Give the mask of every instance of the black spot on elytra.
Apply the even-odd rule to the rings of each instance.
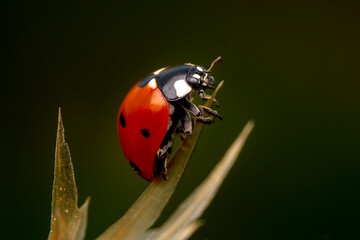
[[[135,164],[131,161],[129,161],[129,163],[134,171],[141,174],[142,172],[137,166],[136,164]]]
[[[122,127],[124,128],[126,125],[125,119],[123,115],[123,113],[121,113],[120,116],[119,120]]]
[[[141,133],[145,138],[148,138],[150,135],[149,130],[145,129],[143,129],[142,128]]]

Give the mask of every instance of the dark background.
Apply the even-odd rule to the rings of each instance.
[[[207,176],[248,120],[255,119],[256,126],[238,160],[212,203],[203,216],[205,223],[191,239],[355,239],[359,236],[360,194],[360,112],[360,5],[358,1],[325,1],[293,3],[281,2],[263,3],[251,1],[183,1],[143,2],[133,1],[108,3],[92,1],[65,2],[51,1],[22,3],[17,1],[1,1],[2,58],[1,71],[1,188],[0,195],[1,239],[45,239],[49,233],[51,194],[58,106],[62,108],[67,140],[71,150],[79,194],[79,204],[83,203],[87,196],[91,196],[87,234],[87,239],[94,239],[121,216],[148,185],[131,170],[124,158],[118,140],[116,128],[117,112],[123,98],[133,84],[151,72],[165,66],[190,62],[208,67],[212,60],[221,54],[225,62],[216,66],[212,74],[218,82],[224,78],[225,83],[218,99],[224,120],[205,128],[178,188],[157,224],[158,227],[188,194]]]

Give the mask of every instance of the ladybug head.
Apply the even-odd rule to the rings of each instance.
[[[205,69],[201,66],[199,66],[193,65],[188,74],[187,81],[196,89],[214,88],[214,84],[215,82],[214,78],[210,75],[210,73],[215,63],[222,61],[222,57],[217,57],[212,63],[209,69]]]

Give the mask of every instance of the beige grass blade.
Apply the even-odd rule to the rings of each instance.
[[[184,169],[192,152],[203,127],[203,124],[195,124],[194,130],[192,134],[186,138],[182,145],[172,158],[168,166],[168,180],[164,181],[161,176],[152,182],[125,214],[125,215],[106,230],[102,235],[98,237],[98,240],[108,240],[119,239],[123,240],[128,239],[128,240],[137,239],[145,233],[154,223],[161,213],[174,191],[180,179]],[[215,90],[211,99],[207,102],[206,106],[211,106],[215,97],[223,84],[223,80]]]
[[[203,221],[202,220],[198,220],[194,222],[193,222],[181,230],[183,231],[177,231],[176,234],[178,235],[174,235],[170,238],[173,240],[184,240],[189,238],[197,229],[203,225]],[[159,229],[152,229],[148,231],[137,240],[150,240],[154,238],[158,235],[159,231]]]
[[[249,121],[235,141],[215,168],[196,190],[185,200],[163,226],[155,231],[148,239],[165,240],[169,240],[186,239],[190,236],[188,231],[194,223],[196,223],[201,215],[214,197],[224,179],[233,165],[239,154],[247,138],[254,126],[254,122]],[[179,236],[186,236],[186,238],[179,238]]]
[[[59,109],[57,137],[55,155],[55,164],[52,200],[51,229],[47,240],[84,240],[87,223],[87,218],[89,199],[89,197],[79,210],[77,205],[78,197],[70,151],[68,145],[65,141],[64,128],[61,116],[61,110]]]
[[[194,233],[197,229],[203,225],[203,222],[200,220],[198,220],[191,223],[190,223],[183,228],[179,231],[175,232],[175,236],[174,234],[171,239],[174,240],[185,240],[190,238]]]

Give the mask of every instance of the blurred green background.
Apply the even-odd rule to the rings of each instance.
[[[360,168],[360,3],[356,1],[261,2],[249,1],[149,1],[145,2],[61,1],[1,1],[2,46],[1,95],[2,111],[0,193],[1,239],[45,239],[49,233],[51,194],[58,106],[62,108],[66,136],[72,155],[79,194],[79,204],[83,203],[87,196],[91,196],[87,239],[94,239],[121,216],[149,184],[131,170],[124,158],[118,140],[116,128],[117,111],[127,91],[139,80],[151,72],[165,66],[190,62],[208,67],[213,59],[221,55],[225,61],[215,67],[213,75],[217,81],[226,80],[218,99],[224,120],[205,128],[176,192],[156,225],[160,225],[186,196],[207,176],[248,120],[255,119],[256,126],[239,158],[216,197],[204,215],[205,225],[198,230],[192,239],[355,239],[359,236]]]

